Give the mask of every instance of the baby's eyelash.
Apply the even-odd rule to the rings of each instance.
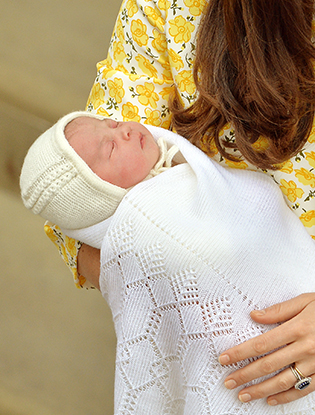
[[[112,154],[114,150],[115,146],[115,144],[113,140],[111,143],[112,144],[109,157],[111,157]]]

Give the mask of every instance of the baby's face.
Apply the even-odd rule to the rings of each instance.
[[[80,157],[84,160],[94,173],[104,180],[108,182],[123,188],[129,188],[142,181],[149,173],[159,159],[159,149],[151,133],[141,124],[134,122],[119,122],[109,119],[102,120],[90,117],[80,117],[71,121],[65,128],[65,135],[70,144]]]

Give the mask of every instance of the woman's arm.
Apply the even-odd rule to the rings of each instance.
[[[268,405],[275,405],[287,403],[298,399],[315,390],[315,293],[304,294],[285,302],[274,305],[264,310],[253,311],[250,316],[257,322],[264,324],[284,323],[262,335],[245,342],[222,353],[218,360],[224,365],[229,365],[245,359],[273,352],[259,359],[236,371],[226,378],[225,384],[228,389],[233,389],[259,377],[281,370],[280,373],[263,382],[244,389],[239,394],[239,399],[244,402],[267,397]],[[289,368],[282,369],[295,363],[301,372],[307,377],[313,377],[313,382],[305,390],[296,390],[294,386],[297,380]]]
[[[100,250],[85,244],[82,244],[78,254],[77,263],[77,267],[78,273],[88,280],[95,288],[100,289],[99,281],[100,269]]]

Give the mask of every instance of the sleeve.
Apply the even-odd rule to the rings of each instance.
[[[195,49],[194,40],[194,35],[204,5],[202,1],[189,2],[180,0],[172,4],[166,0],[124,0],[116,22],[107,57],[97,65],[97,76],[91,91],[87,104],[87,110],[125,121],[131,120],[168,129],[170,124],[170,116],[168,106],[168,99],[174,85],[178,85],[184,101],[188,105],[193,101],[195,90],[192,77],[192,70],[193,54]]]
[[[67,236],[63,234],[58,226],[48,221],[44,224],[44,230],[49,239],[51,240],[58,250],[61,257],[68,268],[72,273],[75,285],[78,288],[94,288],[84,277],[78,274],[77,267],[77,259],[79,250],[82,245],[81,242]]]
[[[279,185],[287,204],[290,208],[299,218],[307,231],[315,242],[315,169],[315,129],[314,126],[312,132],[304,147],[299,153],[281,166],[281,169],[273,173],[273,178]]]

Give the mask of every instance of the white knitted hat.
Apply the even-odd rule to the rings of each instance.
[[[106,182],[98,177],[79,156],[70,145],[64,134],[65,127],[73,119],[84,116],[101,119],[105,118],[89,112],[79,111],[68,114],[62,118],[48,130],[41,135],[33,144],[26,155],[22,169],[20,179],[21,194],[24,205],[34,213],[39,215],[63,228],[70,229],[79,229],[96,224],[112,215],[127,192],[127,190]]]

